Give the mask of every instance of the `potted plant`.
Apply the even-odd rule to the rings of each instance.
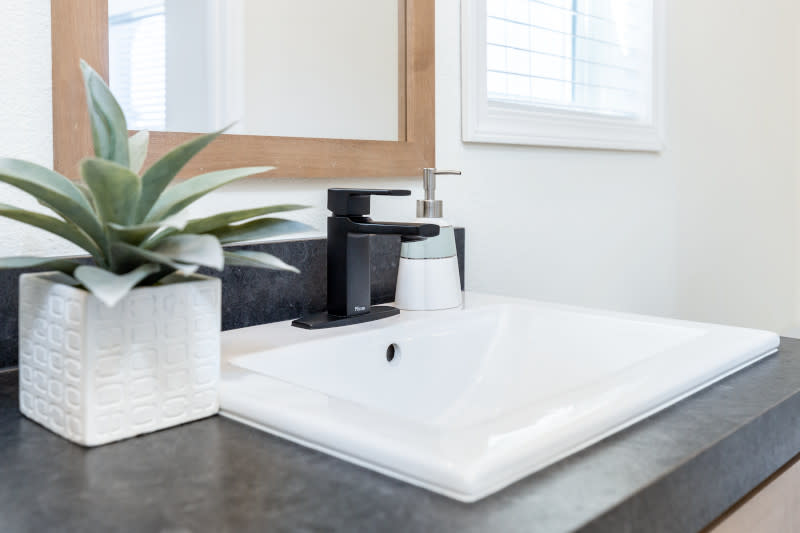
[[[100,76],[86,62],[81,62],[87,97],[95,155],[80,162],[82,183],[74,182],[47,168],[21,160],[0,158],[0,181],[29,193],[54,214],[42,214],[0,203],[0,215],[46,230],[75,244],[90,254],[92,261],[41,257],[0,258],[0,268],[37,268],[49,271],[23,274],[20,279],[20,408],[23,414],[69,440],[90,447],[214,415],[218,410],[217,390],[220,337],[220,279],[195,273],[200,265],[221,271],[224,264],[299,271],[272,255],[253,251],[225,251],[221,245],[310,229],[302,223],[267,216],[304,206],[282,205],[245,209],[188,220],[182,210],[206,194],[230,182],[267,171],[273,167],[250,167],[210,172],[170,185],[180,169],[224,130],[196,137],[165,155],[142,173],[149,137],[143,130],[129,137],[123,111]]]

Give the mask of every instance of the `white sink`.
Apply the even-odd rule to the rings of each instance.
[[[302,330],[283,322],[223,332],[220,402],[223,415],[363,466],[466,502],[473,502],[658,411],[777,350],[779,337],[770,332],[594,310],[467,292],[463,309],[431,312],[403,312],[398,316],[365,324],[325,330]],[[395,344],[394,359],[387,362],[387,347]]]

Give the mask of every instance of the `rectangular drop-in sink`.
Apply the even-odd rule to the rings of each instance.
[[[343,459],[465,502],[475,501],[660,410],[777,350],[779,338],[771,332],[579,308],[505,297],[466,293],[464,308],[432,312],[403,312],[398,316],[365,324],[325,330],[302,330],[283,322],[223,332],[220,402],[223,415]]]

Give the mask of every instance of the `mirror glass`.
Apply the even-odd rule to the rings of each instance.
[[[110,87],[123,107],[130,130],[209,132],[235,122],[229,133],[275,136],[397,141],[399,137],[400,116],[405,96],[399,88],[404,76],[400,53],[405,53],[398,0],[109,0],[109,55]]]

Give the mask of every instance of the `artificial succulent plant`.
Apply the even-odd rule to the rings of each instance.
[[[101,77],[87,63],[80,61],[86,90],[95,156],[84,159],[80,164],[81,182],[74,182],[48,168],[18,159],[0,158],[0,180],[33,196],[56,216],[31,211],[0,203],[0,215],[48,231],[73,243],[89,253],[95,265],[89,265],[72,259],[24,256],[0,258],[0,268],[43,268],[62,272],[58,279],[85,288],[109,306],[113,306],[134,287],[162,283],[193,274],[201,265],[221,271],[225,264],[294,271],[298,270],[269,254],[252,251],[225,251],[223,244],[271,237],[311,229],[302,223],[267,215],[304,208],[299,205],[277,205],[239,210],[191,219],[184,215],[185,208],[209,192],[236,180],[271,170],[269,166],[239,168],[210,172],[173,184],[175,176],[187,162],[225,130],[201,135],[175,148],[142,172],[149,141],[148,131],[139,131],[130,137],[122,109]]]

